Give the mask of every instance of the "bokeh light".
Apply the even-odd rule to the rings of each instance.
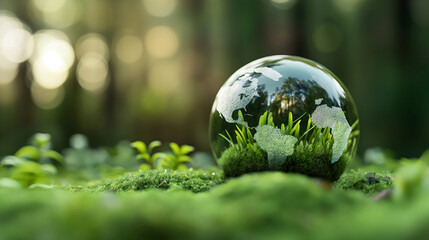
[[[351,12],[357,9],[362,2],[363,0],[332,0],[334,5],[341,11],[346,13]]]
[[[32,36],[26,25],[24,24],[11,13],[6,11],[0,11],[0,84],[2,85],[7,84],[14,80],[17,75],[18,71],[18,64],[28,59],[32,53],[33,45],[33,41]]]
[[[65,82],[69,73],[69,69],[72,65],[74,61],[74,52],[66,35],[61,32],[53,30],[46,30],[35,33],[34,37],[35,41],[35,51],[31,59],[33,76],[35,81],[41,86],[48,89],[52,89],[57,88]]]
[[[41,11],[46,12],[54,12],[58,10],[65,4],[66,0],[33,0],[33,3],[36,8]]]
[[[342,34],[340,29],[335,25],[329,23],[325,23],[317,26],[313,34],[313,40],[316,47],[319,51],[327,53],[337,50],[340,45],[342,41]]]
[[[177,0],[143,0],[143,4],[147,12],[152,15],[158,17],[165,17],[169,15],[174,11],[177,6]]]
[[[148,53],[151,55],[158,58],[165,58],[173,56],[177,50],[179,45],[179,41],[177,36],[173,29],[167,26],[158,26],[149,30],[146,35],[145,42]]]
[[[36,83],[33,83],[31,87],[31,95],[34,102],[38,107],[43,109],[48,110],[52,109],[60,105],[64,98],[65,92],[64,88],[62,87],[57,88],[53,89],[48,89],[41,86]]]
[[[122,62],[127,63],[134,63],[138,61],[142,56],[143,50],[143,45],[142,41],[139,37],[132,35],[126,35],[121,37],[117,43],[116,48],[116,54],[117,56]]]
[[[86,90],[94,92],[98,92],[104,90],[107,85],[108,81],[108,65],[105,58],[101,55],[96,53],[87,53],[80,59],[77,68],[77,78],[80,85]]]
[[[10,61],[16,63],[20,63],[28,59],[31,55],[33,48],[33,41],[31,33],[27,30],[23,28],[15,28],[6,33],[1,42],[1,50],[5,57]]]
[[[148,78],[149,86],[155,91],[161,93],[168,94],[173,92],[181,87],[181,83],[180,64],[170,63],[157,64],[153,66],[149,69]]]
[[[79,58],[88,53],[96,53],[101,55],[108,60],[109,56],[109,48],[104,37],[102,35],[95,33],[88,33],[79,38],[79,39],[76,44],[76,57]]]
[[[277,8],[283,10],[289,9],[294,6],[294,5],[296,2],[296,0],[271,0],[272,4]]]
[[[29,5],[35,7],[29,9],[33,11],[34,16],[44,23],[51,27],[58,28],[65,28],[69,27],[78,21],[80,17],[81,13],[80,8],[79,1],[69,0],[32,0],[31,5]]]

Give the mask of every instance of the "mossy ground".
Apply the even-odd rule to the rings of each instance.
[[[281,167],[283,172],[291,172],[304,174],[308,176],[316,177],[332,181],[337,181],[346,168],[350,158],[345,154],[336,162],[332,165],[331,161],[332,151],[325,151],[324,149],[320,149],[315,152],[309,148],[306,148],[299,144],[295,149],[293,155],[287,157],[284,164]],[[219,164],[224,170],[226,177],[235,177],[246,173],[253,172],[269,171],[267,153],[255,143],[252,148],[247,147],[240,149],[232,147],[228,148],[223,152],[221,157],[218,161]]]
[[[366,172],[362,170],[354,171],[353,169],[351,172],[346,174],[339,179],[333,186],[335,189],[348,190],[354,190],[362,192],[366,194],[370,194],[371,195],[383,191],[381,190],[390,189],[393,187],[393,180],[390,174],[386,173]]]
[[[429,232],[427,226],[429,222],[429,188],[427,184],[429,177],[428,161],[423,158],[416,160],[398,161],[396,170],[392,173],[382,172],[366,172],[362,170],[349,171],[340,177],[331,188],[318,179],[295,173],[275,172],[258,172],[245,174],[234,178],[224,178],[223,172],[219,169],[183,171],[161,171],[157,170],[125,173],[124,175],[81,185],[54,186],[50,188],[29,189],[0,187],[0,239],[158,239],[348,239],[426,239]],[[245,156],[266,159],[266,153],[256,147]],[[388,188],[391,195],[376,194]],[[259,165],[262,171],[268,165]]]
[[[117,178],[106,180],[100,183],[96,183],[86,186],[68,186],[64,189],[75,191],[101,192],[110,191],[114,192],[121,191],[139,191],[152,189],[171,190],[179,190],[190,191],[195,193],[208,191],[210,189],[224,182],[223,172],[216,168],[214,168],[209,171],[196,170],[188,171],[159,170],[145,171],[134,173],[129,173]]]
[[[381,239],[402,239],[406,238],[423,239],[429,234],[428,224],[429,206],[429,192],[423,191],[419,197],[402,201],[391,201],[375,202],[359,191],[348,191],[340,189],[334,191],[321,187],[316,180],[298,174],[274,172],[248,174],[229,180],[207,192],[195,194],[190,191],[167,191],[153,188],[140,191],[124,191],[112,193],[105,183],[105,193],[99,189],[81,192],[75,192],[57,189],[45,190],[0,189],[0,225],[1,239],[168,239]]]

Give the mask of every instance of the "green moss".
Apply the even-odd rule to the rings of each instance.
[[[236,177],[246,173],[255,172],[268,171],[269,167],[267,159],[267,153],[255,143],[251,145],[253,147],[247,147],[241,148],[231,147],[225,150],[222,154],[221,158],[218,159],[218,163],[222,168],[226,177]]]
[[[366,194],[374,194],[379,192],[385,189],[390,189],[393,187],[393,183],[392,178],[389,174],[385,173],[367,172],[360,170],[356,171],[352,170],[351,172],[346,174],[342,177],[332,186],[336,189],[349,190],[355,190],[360,191]]]
[[[349,158],[347,154],[343,154],[343,155],[336,163],[331,163],[332,151],[327,150],[322,148],[316,150],[312,150],[311,147],[305,147],[301,144],[296,147],[294,152],[292,156],[287,157],[285,164],[283,166],[284,172],[292,172],[304,174],[309,176],[322,178],[330,181],[334,181],[338,180],[341,175],[344,171],[348,164]]]
[[[299,173],[314,177],[317,177],[332,181],[336,181],[344,171],[348,163],[348,158],[345,153],[338,161],[333,164],[331,162],[332,151],[321,148],[314,150],[310,147],[305,147],[301,144],[296,147],[293,155],[287,157],[285,162],[281,167],[284,172],[290,172]],[[254,143],[251,148],[247,147],[241,149],[232,147],[225,150],[218,162],[223,169],[226,177],[236,177],[246,173],[255,172],[270,171],[267,158],[267,154],[258,144]]]
[[[416,195],[405,202],[392,200],[380,202],[373,201],[361,192],[339,190],[331,191],[323,188],[314,180],[303,175],[277,172],[254,173],[231,179],[207,192],[195,194],[189,191],[163,191],[156,189],[137,192],[74,192],[55,189],[47,190],[0,189],[0,225],[1,239],[138,239],[320,239],[425,239],[429,233],[427,226],[429,222],[429,194],[427,190],[420,189],[420,194]],[[361,176],[360,180],[371,182],[386,175],[360,172],[353,176]],[[178,186],[171,183],[169,190]],[[352,176],[348,173],[342,179]]]
[[[96,184],[83,187],[84,186],[72,186],[65,188],[74,191],[89,191],[93,192],[112,191],[138,191],[151,189],[178,190],[184,190],[194,192],[194,193],[207,191],[213,187],[224,182],[223,172],[217,169],[212,169],[211,171],[193,170],[178,171],[168,170],[163,171],[157,170],[152,170],[135,173],[130,173],[114,179],[109,180]]]

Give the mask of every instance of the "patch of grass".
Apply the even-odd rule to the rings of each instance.
[[[356,170],[351,170],[351,172],[344,175],[338,181],[334,183],[333,188],[336,189],[349,190],[353,190],[360,191],[366,194],[372,195],[386,189],[393,189],[393,182],[392,178],[389,173],[385,173],[367,172],[360,170],[354,171]]]
[[[319,128],[313,122],[309,114],[305,130],[301,132],[301,123],[303,115],[294,120],[293,114],[289,112],[287,124],[282,123],[280,128],[282,134],[293,136],[298,139],[293,155],[287,157],[285,162],[282,166],[282,170],[286,172],[291,172],[300,173],[333,181],[337,180],[345,170],[350,160],[350,154],[343,154],[337,162],[331,164],[332,148],[334,141],[330,128]],[[267,154],[255,141],[251,130],[243,125],[236,125],[236,129],[232,135],[226,130],[225,135],[221,134],[219,135],[229,143],[230,147],[223,152],[218,162],[224,170],[227,177],[235,177],[250,172],[269,171]],[[351,126],[352,131],[349,137],[346,153],[354,153],[356,149],[356,141],[355,136],[359,134],[359,130],[357,130],[358,120]],[[278,128],[274,123],[273,117],[272,113],[265,112],[259,119],[259,126],[268,125]],[[238,111],[239,119],[245,120],[241,111]]]

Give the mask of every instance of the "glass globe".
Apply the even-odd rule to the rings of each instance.
[[[219,164],[223,169],[227,177],[232,177],[251,172],[268,171],[279,171],[300,173],[333,181],[337,180],[355,154],[359,136],[359,128],[358,117],[354,102],[349,92],[336,76],[323,66],[315,62],[304,58],[284,55],[278,55],[258,59],[244,66],[238,70],[226,81],[217,94],[212,110],[210,120],[210,136],[212,151]]]

